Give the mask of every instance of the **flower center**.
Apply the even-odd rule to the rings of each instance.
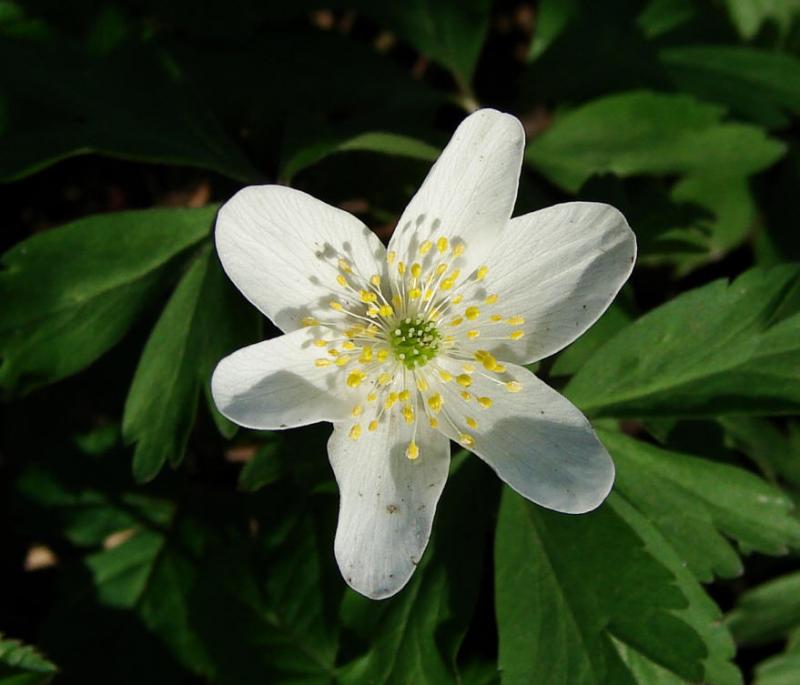
[[[407,318],[397,321],[391,331],[389,341],[394,357],[410,370],[424,366],[435,357],[439,349],[441,341],[441,335],[432,321],[427,321],[419,316],[414,318]]]

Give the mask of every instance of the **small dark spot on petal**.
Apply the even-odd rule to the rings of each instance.
[[[386,506],[386,508],[387,512],[391,514],[395,513],[398,509],[397,505],[391,504],[390,504]]]

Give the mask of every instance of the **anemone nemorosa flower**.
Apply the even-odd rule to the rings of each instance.
[[[327,448],[341,495],[335,554],[344,579],[357,591],[372,598],[388,598],[407,583],[428,542],[436,506],[448,473],[451,440],[479,455],[514,490],[539,505],[568,514],[595,509],[609,493],[614,477],[614,464],[580,411],[522,366],[554,354],[582,334],[606,309],[632,270],[636,251],[635,237],[620,212],[605,204],[578,202],[562,204],[511,219],[522,161],[525,135],[517,118],[484,108],[464,120],[402,215],[387,248],[359,219],[295,189],[272,185],[244,188],[220,209],[216,227],[216,246],[227,274],[246,297],[286,334],[239,350],[218,363],[211,385],[219,411],[238,424],[255,429],[284,429],[327,420],[335,426]]]

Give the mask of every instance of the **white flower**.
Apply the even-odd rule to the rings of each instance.
[[[346,582],[371,598],[388,598],[407,583],[427,544],[437,503],[448,473],[451,439],[485,460],[503,481],[529,500],[560,512],[581,513],[596,508],[609,493],[615,475],[612,461],[581,412],[522,366],[549,356],[576,339],[603,313],[631,272],[636,254],[635,238],[621,213],[606,204],[570,202],[512,219],[524,146],[524,132],[517,118],[484,108],[465,119],[402,215],[387,249],[361,221],[300,191],[280,186],[245,187],[218,212],[216,246],[227,274],[247,298],[286,334],[242,349],[220,361],[212,380],[213,396],[221,412],[236,423],[255,429],[282,429],[328,420],[335,425],[327,450],[342,495],[334,552]]]

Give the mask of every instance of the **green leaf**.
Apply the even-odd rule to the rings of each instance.
[[[575,17],[579,10],[577,0],[543,0],[537,4],[536,22],[534,33],[527,56],[528,61],[533,61],[543,54],[552,43],[563,31],[569,22]]]
[[[462,90],[469,91],[469,86],[488,29],[490,0],[409,0],[401,4],[389,3],[365,3],[363,9],[396,32],[424,55],[451,71]]]
[[[0,179],[7,181],[23,178],[67,157],[94,152],[139,161],[150,161],[193,166],[212,170],[241,181],[251,181],[260,176],[225,133],[207,109],[193,99],[167,58],[148,46],[132,44],[121,46],[109,54],[91,55],[86,46],[49,35],[42,40],[5,38],[0,46],[0,62],[25,65],[24,69],[4,69],[0,81],[8,111],[0,128]]]
[[[796,685],[800,680],[800,653],[786,653],[766,660],[762,662],[756,667],[754,685]]]
[[[589,360],[599,347],[631,322],[631,316],[618,303],[613,303],[595,324],[585,333],[561,352],[558,356],[550,371],[551,376],[565,376],[572,375],[578,371],[581,366]]]
[[[479,588],[489,504],[494,497],[495,489],[487,486],[487,468],[476,459],[463,453],[455,461],[437,515],[432,542],[407,586],[395,597],[378,604],[350,591],[343,604],[344,623],[371,646],[368,652],[343,667],[339,680],[343,685],[367,683],[377,684],[412,683],[423,685],[456,682],[455,659],[473,610]]]
[[[800,13],[800,0],[726,0],[729,15],[742,37],[748,40],[754,38],[765,23],[774,23],[782,35],[787,33],[793,21]]]
[[[270,442],[260,447],[250,460],[246,463],[239,474],[238,485],[239,489],[249,492],[254,492],[278,480],[284,472],[284,466],[279,454],[284,443],[276,434]]]
[[[9,392],[21,393],[61,379],[85,368],[118,342],[170,277],[167,268],[173,259],[207,235],[215,212],[214,206],[201,209],[156,209],[92,216],[36,235],[13,248],[0,259],[0,301],[4,302],[0,319],[0,387]]]
[[[51,681],[57,671],[57,667],[37,652],[35,648],[23,644],[18,641],[9,639],[0,632],[0,685],[45,685]]]
[[[766,644],[783,638],[791,631],[800,627],[800,572],[795,572],[771,580],[742,594],[736,607],[727,617],[728,624],[737,641],[742,644]]]
[[[782,479],[796,488],[800,488],[800,423],[790,420],[785,423],[782,430],[768,420],[750,417],[721,418],[719,420],[734,448],[742,451],[756,463],[765,475],[772,479]]]
[[[723,109],[683,95],[636,91],[601,98],[557,117],[552,126],[531,142],[526,151],[525,160],[557,185],[574,194],[594,174],[610,172],[622,177],[640,174],[715,174],[729,177],[748,176],[771,165],[783,154],[784,145],[767,137],[761,129],[753,126],[722,121]]]
[[[695,8],[691,0],[651,0],[637,18],[637,24],[645,35],[651,39],[661,36],[684,24],[694,16]]]
[[[194,419],[200,392],[207,386],[216,363],[225,355],[253,340],[257,332],[257,321],[254,310],[232,291],[212,252],[210,245],[206,245],[191,264],[169,301],[148,340],[136,371],[126,402],[123,419],[123,436],[128,444],[137,444],[133,459],[133,474],[140,483],[155,477],[167,461],[174,467],[182,461]]]
[[[659,53],[659,57],[677,87],[702,99],[717,102],[730,108],[733,113],[768,127],[782,127],[789,123],[789,115],[800,113],[800,60],[790,54],[742,46],[710,45],[694,45],[667,48]]]
[[[288,181],[298,173],[332,154],[350,151],[365,151],[432,162],[438,157],[440,150],[426,143],[408,136],[382,132],[366,132],[355,136],[321,140],[306,146],[294,153],[282,166],[281,177]]]
[[[713,581],[713,576],[734,577],[743,571],[741,560],[726,538],[735,539],[744,552],[755,551],[768,554],[786,554],[789,546],[800,547],[800,522],[791,515],[793,504],[789,498],[748,471],[729,465],[662,449],[613,431],[601,430],[599,435],[611,454],[617,467],[616,491],[658,529],[699,580],[705,582]]]
[[[641,539],[619,514],[608,506],[583,516],[567,516],[538,508],[506,488],[502,498],[495,544],[495,593],[499,638],[499,664],[504,685],[518,683],[625,684],[637,682],[618,652],[618,642],[684,680],[698,681],[708,674],[703,664],[708,649],[696,630],[674,612],[688,607],[687,598],[675,581],[672,573],[646,550]]]
[[[788,265],[771,269],[752,269],[731,283],[720,280],[688,292],[653,310],[623,330],[597,351],[572,379],[564,391],[568,397],[585,411],[596,416],[635,417],[714,417],[735,414],[769,415],[798,413],[800,404],[800,268]]]

